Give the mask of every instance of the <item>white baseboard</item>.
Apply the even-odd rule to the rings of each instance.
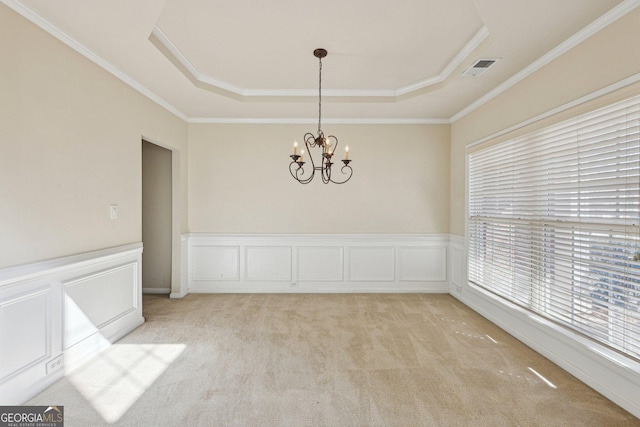
[[[411,287],[398,287],[392,283],[377,287],[366,284],[360,287],[334,287],[315,284],[307,288],[303,286],[290,287],[274,285],[266,283],[254,285],[231,287],[217,287],[213,289],[206,287],[190,289],[190,293],[291,293],[309,294],[314,293],[440,293],[448,293],[448,286],[442,283],[438,283],[430,286],[426,285]],[[172,294],[171,298],[180,298],[184,296],[174,296]]]
[[[4,361],[0,369],[0,405],[21,404],[105,348],[143,323],[141,293],[141,244],[131,244],[27,265],[0,270],[0,331],[3,337],[9,337],[0,347],[0,359]],[[12,345],[22,348],[18,356],[11,351]]]
[[[145,294],[167,294],[167,295],[171,293],[171,289],[169,288],[153,288],[143,287],[142,289],[142,293]]]
[[[613,351],[504,300],[478,287],[467,285],[460,294],[453,295],[466,305],[536,351],[555,363],[612,401],[640,419],[640,364]]]

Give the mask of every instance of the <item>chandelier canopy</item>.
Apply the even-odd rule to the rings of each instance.
[[[350,180],[353,173],[350,163],[348,146],[345,146],[345,156],[342,161],[343,165],[340,170],[341,175],[337,176],[332,176],[332,158],[338,146],[338,140],[334,135],[325,136],[321,128],[322,75],[322,59],[328,55],[326,49],[316,49],[313,53],[319,60],[319,114],[317,136],[310,133],[304,134],[304,141],[311,164],[310,168],[306,169],[304,160],[305,150],[302,150],[298,156],[298,143],[294,141],[294,146],[293,155],[290,156],[292,160],[289,166],[289,170],[294,179],[302,184],[306,184],[312,181],[317,171],[321,175],[323,183],[327,184],[329,183],[342,184]],[[316,165],[310,148],[317,148],[321,150],[316,153],[320,153],[319,166]]]

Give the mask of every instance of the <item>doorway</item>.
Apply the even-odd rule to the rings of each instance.
[[[172,151],[144,140],[142,144],[142,239],[143,243],[142,266],[142,293],[165,294],[170,295],[172,286],[172,155]]]

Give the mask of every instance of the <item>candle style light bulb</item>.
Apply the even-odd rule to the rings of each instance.
[[[299,162],[302,162],[303,160],[304,150],[301,150],[301,152]]]
[[[348,160],[349,151],[349,147],[347,145],[345,148],[345,160]]]
[[[294,150],[293,154],[296,155],[297,155],[297,149],[298,145],[297,141],[294,141]]]

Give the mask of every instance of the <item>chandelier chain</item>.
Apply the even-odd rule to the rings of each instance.
[[[321,96],[322,76],[322,58],[319,58],[319,115],[318,128],[318,132],[319,136],[322,133],[321,128],[321,104],[322,100]]]

